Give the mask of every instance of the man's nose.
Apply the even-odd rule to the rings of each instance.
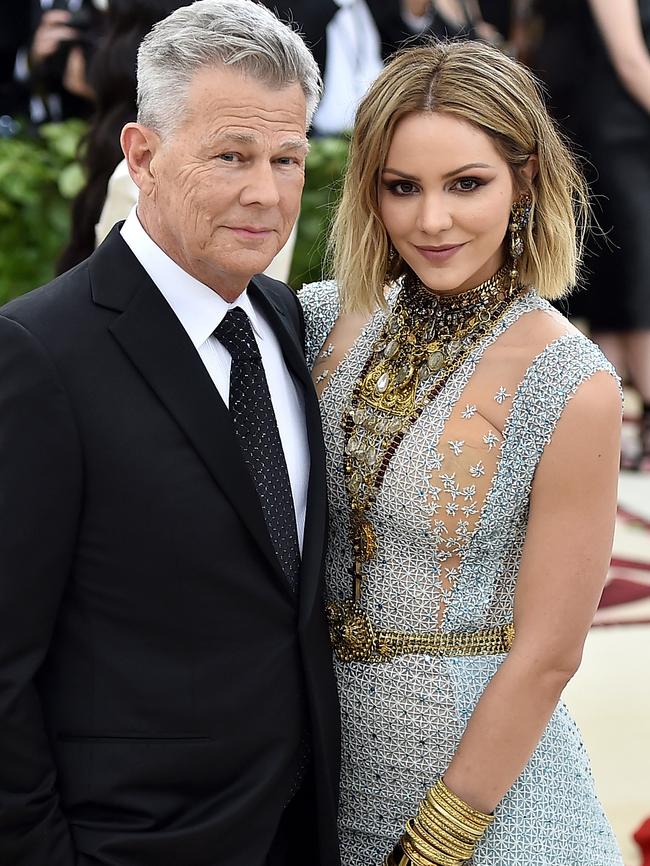
[[[421,196],[420,202],[420,206],[417,219],[417,226],[420,231],[432,237],[450,229],[453,225],[453,219],[450,206],[446,196],[439,194],[427,194]]]
[[[256,204],[265,207],[273,207],[279,203],[280,197],[273,165],[267,162],[260,162],[251,166],[246,178],[246,182],[241,193],[241,201],[242,205]]]

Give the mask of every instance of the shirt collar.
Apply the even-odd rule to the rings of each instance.
[[[190,275],[166,254],[149,236],[140,222],[134,206],[121,229],[122,237],[172,309],[197,349],[209,338],[231,308],[240,307],[247,313],[257,339],[263,341],[263,333],[259,321],[259,314],[254,307],[246,289],[234,302],[228,303],[213,290]]]

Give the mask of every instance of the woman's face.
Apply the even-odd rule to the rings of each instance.
[[[406,116],[397,124],[381,179],[379,201],[381,217],[394,247],[425,285],[436,292],[454,294],[475,287],[492,276],[505,261],[504,242],[513,202],[518,196],[510,169],[487,135],[471,124],[447,114],[418,112]]]

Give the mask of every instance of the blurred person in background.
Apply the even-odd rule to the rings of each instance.
[[[58,262],[58,273],[62,273],[87,258],[119,219],[125,219],[137,199],[137,188],[130,178],[120,144],[120,133],[125,124],[136,119],[136,66],[138,49],[142,40],[156,22],[162,20],[177,8],[189,4],[190,0],[110,0],[106,15],[105,29],[90,65],[88,78],[94,95],[95,110],[82,149],[82,160],[87,182],[73,203],[71,237]],[[110,180],[111,186],[108,203],[106,198]],[[111,178],[119,164],[121,170]]]
[[[595,189],[602,209],[597,218],[608,235],[608,243],[601,243],[598,256],[590,262],[588,313],[592,334],[609,359],[639,394],[642,405],[638,444],[634,453],[623,455],[623,465],[628,468],[650,470],[650,246],[648,235],[650,210],[650,0],[589,0],[592,20],[587,31],[587,73],[580,83],[581,129],[582,141],[596,169]]]
[[[500,44],[504,37],[493,25],[487,21],[478,0],[401,0],[403,19],[413,34],[417,34],[421,37],[432,36],[445,39],[452,38],[477,38],[495,44]]]
[[[29,110],[29,100],[26,86],[15,79],[15,69],[17,53],[21,46],[25,44],[29,38],[30,26],[29,6],[22,0],[5,1],[0,7],[0,117],[7,117],[19,115],[27,115]]]
[[[434,36],[441,38],[479,38],[494,44],[501,44],[504,38],[494,26],[485,20],[478,0],[386,0],[382,2],[359,0],[335,0],[338,9],[331,15],[324,38],[324,95],[314,120],[314,129],[317,135],[341,135],[351,129],[356,108],[360,100],[383,67],[383,61],[405,44],[416,44]]]
[[[94,95],[88,80],[88,70],[95,44],[101,30],[106,0],[31,0],[32,36],[28,48],[18,55],[16,69],[17,77],[27,83],[31,94],[31,114],[33,122],[54,121],[72,117],[87,117],[92,111]]]
[[[381,40],[377,26],[368,4],[363,0],[335,0],[337,7],[328,24],[324,36],[325,51],[324,66],[324,89],[322,98],[313,121],[313,132],[320,136],[341,136],[352,128],[357,105],[369,86],[383,68]]]

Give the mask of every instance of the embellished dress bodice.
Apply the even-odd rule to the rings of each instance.
[[[377,547],[364,568],[361,605],[377,629],[402,633],[471,632],[507,625],[513,621],[514,591],[526,533],[529,499],[535,469],[569,399],[586,379],[601,371],[613,372],[597,348],[567,324],[557,337],[559,315],[532,290],[521,294],[464,360],[404,434],[391,457],[370,511]],[[343,866],[380,866],[428,789],[447,768],[475,706],[504,657],[498,654],[457,657],[424,654],[401,655],[384,663],[336,662],[343,731],[340,827]],[[498,807],[496,819],[479,845],[472,862],[478,866],[618,866],[621,862],[613,835],[596,797],[587,759],[574,723],[560,703],[525,771]],[[305,314],[307,357],[322,385],[321,408],[327,454],[330,521],[326,575],[328,603],[341,604],[351,597],[354,564],[350,533],[350,499],[344,471],[347,444],[342,423],[355,387],[400,290],[394,287],[388,299],[388,309],[375,312],[345,355],[337,359],[336,345],[327,341],[339,314],[336,285],[328,281],[307,286],[300,295]],[[549,820],[560,828],[549,834]]]

